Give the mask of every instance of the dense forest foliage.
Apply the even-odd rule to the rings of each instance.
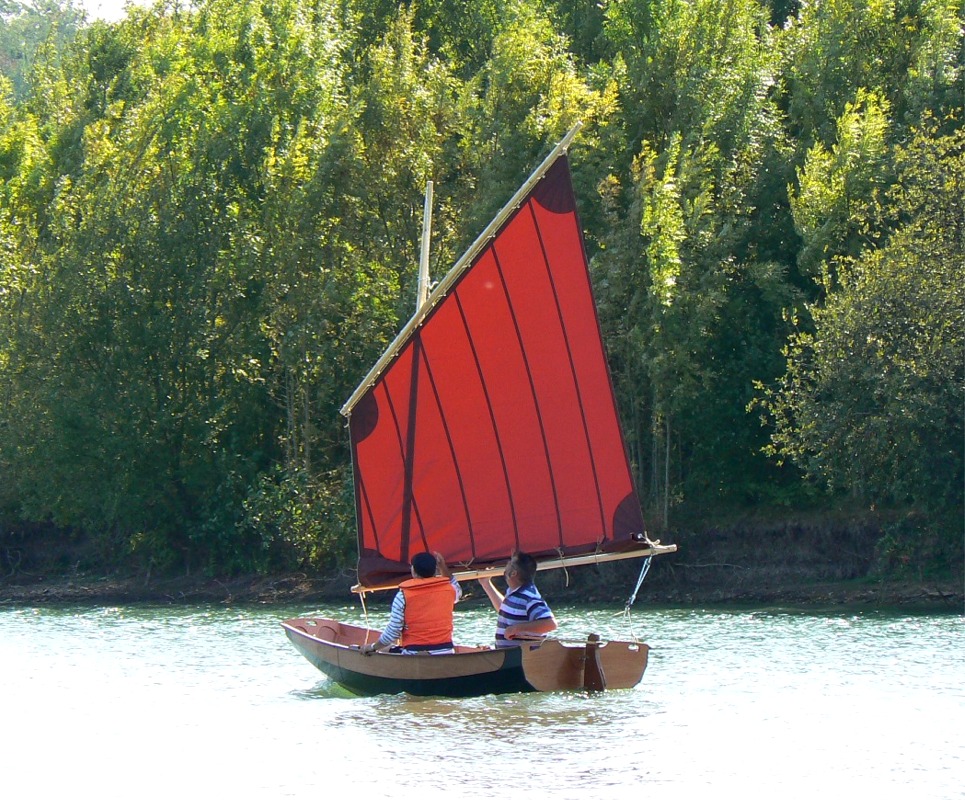
[[[4,2],[0,6],[0,528],[7,537],[53,528],[95,545],[95,566],[218,573],[350,565],[355,547],[350,458],[340,405],[413,311],[425,181],[435,183],[432,270],[438,280],[553,144],[579,119],[585,123],[571,156],[602,325],[650,532],[672,535],[683,519],[695,531],[730,514],[849,509],[882,515],[881,565],[955,569],[960,564],[963,532],[965,336],[965,83],[962,0],[272,0],[163,0],[116,23],[89,22],[71,1]]]

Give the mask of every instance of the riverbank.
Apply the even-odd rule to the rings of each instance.
[[[70,604],[97,605],[161,604],[276,605],[311,606],[354,601],[350,590],[354,576],[341,573],[322,577],[299,574],[237,577],[228,579],[189,577],[148,580],[136,577],[76,575],[39,575],[0,579],[0,605],[27,607]],[[862,580],[812,582],[774,587],[764,585],[685,587],[660,586],[666,581],[655,581],[653,588],[645,584],[638,595],[636,606],[700,607],[705,606],[783,606],[805,609],[897,609],[926,612],[965,612],[965,591],[958,581],[876,581]],[[605,580],[592,581],[593,588],[586,592],[587,582],[567,585],[565,578],[559,574],[542,576],[539,581],[547,598],[554,603],[624,604],[634,587],[637,576],[607,576]],[[466,586],[469,599],[484,599],[471,582]],[[378,593],[369,602],[378,604],[391,598],[391,593]]]
[[[719,526],[677,531],[663,543],[678,543],[678,552],[656,558],[637,596],[637,606],[701,607],[705,606],[886,609],[964,613],[965,609],[965,569],[960,565],[939,578],[910,545],[901,551],[900,564],[883,564],[878,545],[883,534],[879,521],[872,517],[836,518],[817,514],[812,517],[731,520]],[[304,607],[357,602],[350,590],[356,579],[353,569],[334,570],[324,574],[296,573],[218,577],[199,575],[166,576],[118,571],[108,575],[98,571],[89,553],[56,537],[36,537],[6,550],[6,558],[0,558],[0,605],[34,606],[52,604],[163,604],[282,605]],[[634,590],[642,562],[629,560],[539,573],[538,584],[545,597],[554,604],[623,605]],[[476,582],[463,584],[471,601],[486,601]],[[370,606],[390,602],[393,592],[381,592],[368,596]]]

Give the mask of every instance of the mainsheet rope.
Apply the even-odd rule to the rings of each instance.
[[[368,633],[370,626],[367,608],[365,600],[365,592],[360,592],[359,594],[360,600],[362,607],[365,624],[366,631],[365,638],[363,645],[368,643]]]

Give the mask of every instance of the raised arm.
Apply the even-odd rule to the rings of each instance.
[[[491,578],[487,577],[481,577],[477,580],[486,593],[496,611],[500,609],[504,596],[493,586]]]
[[[451,571],[447,564],[443,555],[438,552],[433,552],[436,562],[438,575],[449,579],[454,588],[456,595],[456,602],[459,602],[463,596],[462,588],[457,580],[453,578]]]
[[[438,574],[444,577],[451,578],[452,575],[443,555],[439,552],[433,552],[436,561]]]

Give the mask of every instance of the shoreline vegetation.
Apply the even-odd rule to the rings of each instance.
[[[297,573],[281,575],[225,578],[185,577],[146,580],[142,577],[51,574],[0,579],[0,606],[29,607],[71,605],[191,605],[196,604],[305,606],[306,613],[316,604],[357,602],[351,593],[352,577],[342,573],[318,577]],[[644,613],[647,607],[762,606],[790,607],[801,610],[895,610],[936,613],[952,612],[965,613],[965,595],[961,581],[917,579],[881,580],[857,579],[770,587],[759,584],[745,588],[729,586],[708,587],[700,591],[664,588],[651,591],[644,586],[632,608]],[[607,605],[624,603],[634,587],[634,581],[612,585],[589,600],[557,585],[543,593],[556,605]],[[473,602],[486,598],[470,584],[466,601]],[[393,594],[381,592],[366,602],[377,605]]]
[[[925,567],[933,562],[899,540],[887,552],[881,548],[885,520],[861,517],[798,516],[779,519],[733,519],[717,528],[680,529],[663,537],[663,544],[678,543],[678,552],[655,558],[632,608],[638,612],[650,607],[787,607],[802,610],[898,610],[916,612],[965,613],[965,577],[961,564],[952,564],[942,572]],[[318,605],[358,603],[351,590],[357,578],[352,567],[311,570],[279,570],[217,577],[199,572],[159,573],[128,566],[108,567],[82,542],[65,538],[62,532],[49,531],[44,535],[24,537],[15,542],[9,536],[0,549],[0,606],[194,604],[303,606],[306,614]],[[635,588],[643,561],[627,560],[564,570],[540,571],[537,582],[549,602],[558,605],[623,605]],[[374,592],[365,602],[376,607],[390,602],[394,592]],[[487,601],[473,580],[464,584],[469,602]]]
[[[0,601],[287,599],[309,605],[318,591],[353,602],[357,489],[343,404],[408,322],[417,292],[426,186],[433,181],[430,279],[453,292],[443,275],[578,119],[585,125],[567,150],[593,292],[629,464],[651,536],[678,543],[678,555],[657,559],[640,597],[660,602],[824,602],[828,596],[904,599],[885,586],[947,580],[960,596],[965,543],[965,293],[961,292],[965,228],[965,74],[960,0],[895,3],[764,0],[629,0],[607,3],[488,0],[470,4],[316,0],[279,3],[159,0],[112,23],[88,21],[73,0],[10,0],[0,25]],[[559,602],[623,602],[640,564],[619,573],[587,568],[539,580]],[[504,362],[522,370],[557,333],[541,343],[513,345]],[[518,414],[513,425],[538,427],[536,418]],[[563,371],[559,396],[574,391]],[[471,358],[454,340],[453,357]]]

